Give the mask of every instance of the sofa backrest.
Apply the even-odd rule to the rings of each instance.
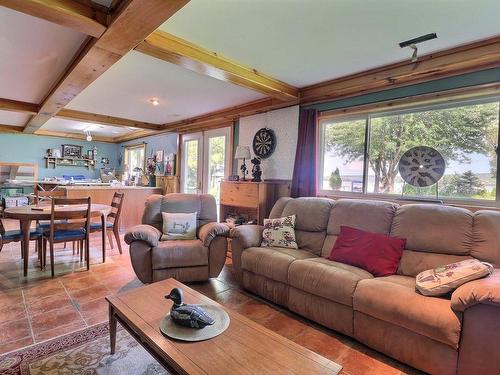
[[[217,221],[217,209],[215,199],[212,195],[206,194],[187,194],[174,193],[165,195],[152,195],[147,199],[141,223],[151,225],[162,231],[162,225],[163,221],[161,212],[178,213],[187,213],[198,212],[198,228],[207,223]]]
[[[334,204],[333,200],[325,198],[282,198],[277,201],[270,214],[270,218],[275,218],[284,217],[292,215],[296,215],[296,220],[295,233],[298,247],[320,256],[326,234],[326,230],[331,209]]]
[[[474,212],[473,223],[473,233],[474,243],[471,250],[471,256],[480,260],[491,263],[496,267],[500,267],[500,212],[489,210],[482,210]]]
[[[355,199],[341,199],[336,201],[324,198],[282,198],[277,201],[270,214],[270,218],[284,217],[293,214],[297,215],[296,235],[299,248],[324,257],[328,257],[340,232],[340,226],[345,225],[372,232],[381,233],[406,239],[406,245],[397,274],[416,276],[419,272],[442,265],[466,259],[474,258],[491,263],[496,267],[500,267],[500,212],[488,210],[474,212],[461,208],[435,204],[409,204],[400,206],[392,202]]]
[[[399,205],[393,203],[382,201],[354,199],[341,199],[336,201],[330,212],[327,230],[327,235],[320,254],[324,257],[329,256],[337,238],[340,233],[340,226],[348,226],[376,233],[389,234],[394,215]]]
[[[390,235],[406,239],[406,247],[397,273],[410,276],[416,276],[419,272],[445,264],[470,258],[471,251],[473,244],[473,213],[462,208],[433,204],[410,204],[399,207],[394,218]]]

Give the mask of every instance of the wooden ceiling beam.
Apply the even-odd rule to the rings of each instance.
[[[0,5],[32,16],[46,20],[96,38],[100,37],[106,29],[106,14],[84,4],[75,1],[67,0],[0,0]]]
[[[46,136],[66,138],[82,140],[86,140],[86,135],[82,133],[62,132],[39,129],[34,135],[41,136]],[[96,135],[92,135],[93,140],[96,141],[103,142],[114,143],[114,139],[111,137],[100,136]]]
[[[266,98],[239,105],[187,119],[165,124],[163,127],[164,130],[170,131],[184,128],[188,126],[207,124],[223,121],[233,121],[243,116],[247,116],[268,111],[271,110],[283,108],[299,104],[299,100],[294,100],[285,102],[272,98]]]
[[[86,112],[68,109],[61,109],[54,117],[59,118],[75,121],[80,121],[111,126],[122,127],[131,127],[139,129],[160,130],[164,127],[160,124],[157,124],[144,122],[123,118]]]
[[[300,96],[302,105],[331,101],[389,89],[458,75],[486,69],[500,67],[500,37],[496,37],[419,57],[418,61],[414,63],[408,60],[336,79],[305,87],[300,89]]]
[[[158,132],[143,130],[139,130],[141,131],[137,131],[127,134],[113,138],[113,142],[116,143],[120,143],[136,139],[153,135],[158,134]]]
[[[23,126],[16,126],[0,124],[0,133],[22,133],[23,128],[21,127]]]
[[[186,4],[189,0],[128,0],[121,3],[113,16],[109,26],[99,39],[93,39],[89,41],[70,65],[63,76],[43,102],[38,113],[25,125],[24,133],[33,133],[42,127],[50,118],[54,116],[76,96],[100,76],[123,56],[135,47],[151,33]]]
[[[38,104],[31,103],[13,100],[2,98],[0,98],[0,110],[16,112],[28,114],[37,114],[39,109]]]
[[[251,68],[230,60],[216,53],[203,48],[178,37],[162,31],[155,31],[136,47],[135,50],[185,68],[223,81],[232,83],[267,95],[285,101],[297,99],[299,95],[299,90],[294,87]]]

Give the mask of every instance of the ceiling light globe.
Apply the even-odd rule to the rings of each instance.
[[[89,142],[93,141],[92,140],[92,136],[89,134],[88,136],[87,134],[86,140]]]

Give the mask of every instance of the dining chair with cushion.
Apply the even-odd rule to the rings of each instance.
[[[21,242],[23,239],[23,234],[20,229],[14,230],[9,230],[7,231],[3,225],[2,220],[0,220],[0,252],[2,249],[4,244],[15,242]],[[42,247],[42,231],[38,228],[34,228],[36,229],[31,229],[30,234],[30,240],[36,240],[38,248],[41,249]],[[41,252],[37,252],[39,253],[40,265],[42,269]],[[20,256],[23,256],[22,251]]]
[[[84,245],[85,257],[88,271],[90,269],[89,250],[89,239],[91,211],[91,197],[86,198],[76,198],[72,199],[64,198],[53,198],[51,201],[51,216],[49,229],[45,229],[43,233],[43,253],[42,257],[44,267],[46,260],[47,241],[49,243],[50,256],[51,266],[51,276],[54,277],[54,244],[72,241],[78,241]]]
[[[111,203],[112,211],[107,217],[105,223],[106,227],[106,231],[111,249],[114,249],[113,242],[113,235],[114,235],[120,254],[122,254],[122,250],[120,238],[119,233],[119,222],[124,198],[125,194],[123,193],[115,192]],[[99,232],[103,232],[102,241],[102,246],[103,262],[105,262],[105,237],[102,224],[102,220],[100,223],[90,223],[90,233]]]
[[[35,205],[43,205],[50,206],[52,198],[61,198],[66,196],[66,192],[63,190],[51,190],[47,191],[43,190],[38,190],[37,188],[35,195]],[[50,227],[50,221],[44,221],[37,221],[37,225],[42,231]],[[66,247],[66,244],[63,245]]]

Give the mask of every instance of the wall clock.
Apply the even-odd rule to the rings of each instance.
[[[267,158],[272,155],[275,150],[276,146],[276,137],[274,131],[271,129],[266,128],[262,128],[258,130],[253,139],[253,150],[256,156],[262,159]]]
[[[426,187],[437,183],[443,175],[445,171],[445,161],[441,154],[436,150],[430,147],[424,146],[417,146],[406,151],[401,158],[398,165],[399,172],[403,180],[410,185],[417,187]]]

